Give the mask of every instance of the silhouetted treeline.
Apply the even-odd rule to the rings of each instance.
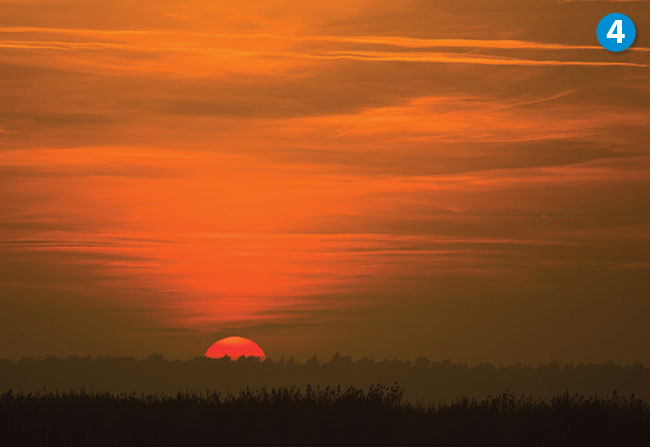
[[[367,390],[334,388],[301,390],[297,388],[249,391],[236,395],[204,394],[180,394],[173,396],[124,394],[119,396],[81,392],[32,395],[6,393],[0,397],[0,444],[5,445],[164,446],[246,445],[319,446],[420,445],[451,446],[464,445],[527,446],[615,446],[650,445],[650,406],[639,399],[614,395],[604,398],[564,395],[545,401],[505,394],[483,400],[461,399],[449,404],[425,406],[404,401],[402,389],[395,385],[391,387],[373,386]]]
[[[152,355],[145,359],[105,357],[23,359],[15,362],[0,359],[0,392],[11,389],[18,391],[60,391],[84,388],[100,392],[175,393],[188,390],[202,392],[208,390],[236,392],[246,387],[297,387],[334,385],[364,387],[370,384],[391,384],[396,382],[406,389],[408,399],[432,402],[448,402],[460,396],[481,398],[507,391],[544,398],[567,392],[589,395],[610,393],[615,390],[624,395],[634,394],[650,402],[650,368],[643,365],[592,364],[560,365],[556,363],[536,367],[520,365],[497,367],[487,364],[472,366],[447,362],[434,362],[421,358],[411,361],[384,360],[376,361],[365,359],[354,361],[338,354],[328,361],[322,362],[315,358],[300,364],[292,360],[263,361],[253,358],[242,358],[238,360],[197,358],[185,361],[170,361],[159,355]]]

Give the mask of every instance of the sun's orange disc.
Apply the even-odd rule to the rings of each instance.
[[[249,357],[257,357],[261,359],[265,359],[266,355],[259,345],[251,340],[243,337],[236,336],[232,336],[217,341],[210,346],[204,355],[209,358],[222,358],[227,356],[233,359],[237,359],[242,356]]]

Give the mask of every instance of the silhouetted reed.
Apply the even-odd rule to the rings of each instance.
[[[430,445],[486,445],[549,446],[650,445],[650,405],[634,396],[621,396],[615,393],[604,397],[563,394],[546,401],[507,393],[480,399],[462,398],[450,403],[426,404],[404,400],[404,390],[395,384],[391,386],[375,385],[365,389],[336,387],[278,388],[246,389],[238,393],[207,392],[202,394],[186,392],[169,395],[124,393],[120,394],[98,393],[85,390],[48,393],[21,393],[7,392],[0,396],[0,443],[4,445],[47,445],[194,446],[230,444],[237,445],[395,445],[426,443]]]

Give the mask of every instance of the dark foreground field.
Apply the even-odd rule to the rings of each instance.
[[[480,400],[458,400],[450,404],[426,406],[405,402],[401,388],[376,386],[366,390],[329,388],[300,390],[288,388],[242,392],[236,395],[190,394],[165,397],[153,396],[94,394],[85,392],[35,395],[4,393],[0,399],[0,445],[168,446],[271,445],[419,445],[460,446],[468,445],[527,446],[615,446],[650,445],[650,406],[639,399],[614,395],[604,398],[563,395],[547,401],[519,398],[507,394]]]

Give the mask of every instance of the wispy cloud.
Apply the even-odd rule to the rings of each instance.
[[[435,63],[477,64],[486,65],[509,65],[532,66],[612,66],[648,68],[650,65],[630,62],[615,62],[568,60],[569,61],[551,60],[541,60],[510,58],[504,57],[499,58],[493,57],[469,57],[464,54],[420,52],[420,53],[374,52],[369,51],[359,52],[348,51],[346,52],[324,52],[320,54],[315,54],[304,57],[332,59],[345,59],[371,61],[406,62]]]

